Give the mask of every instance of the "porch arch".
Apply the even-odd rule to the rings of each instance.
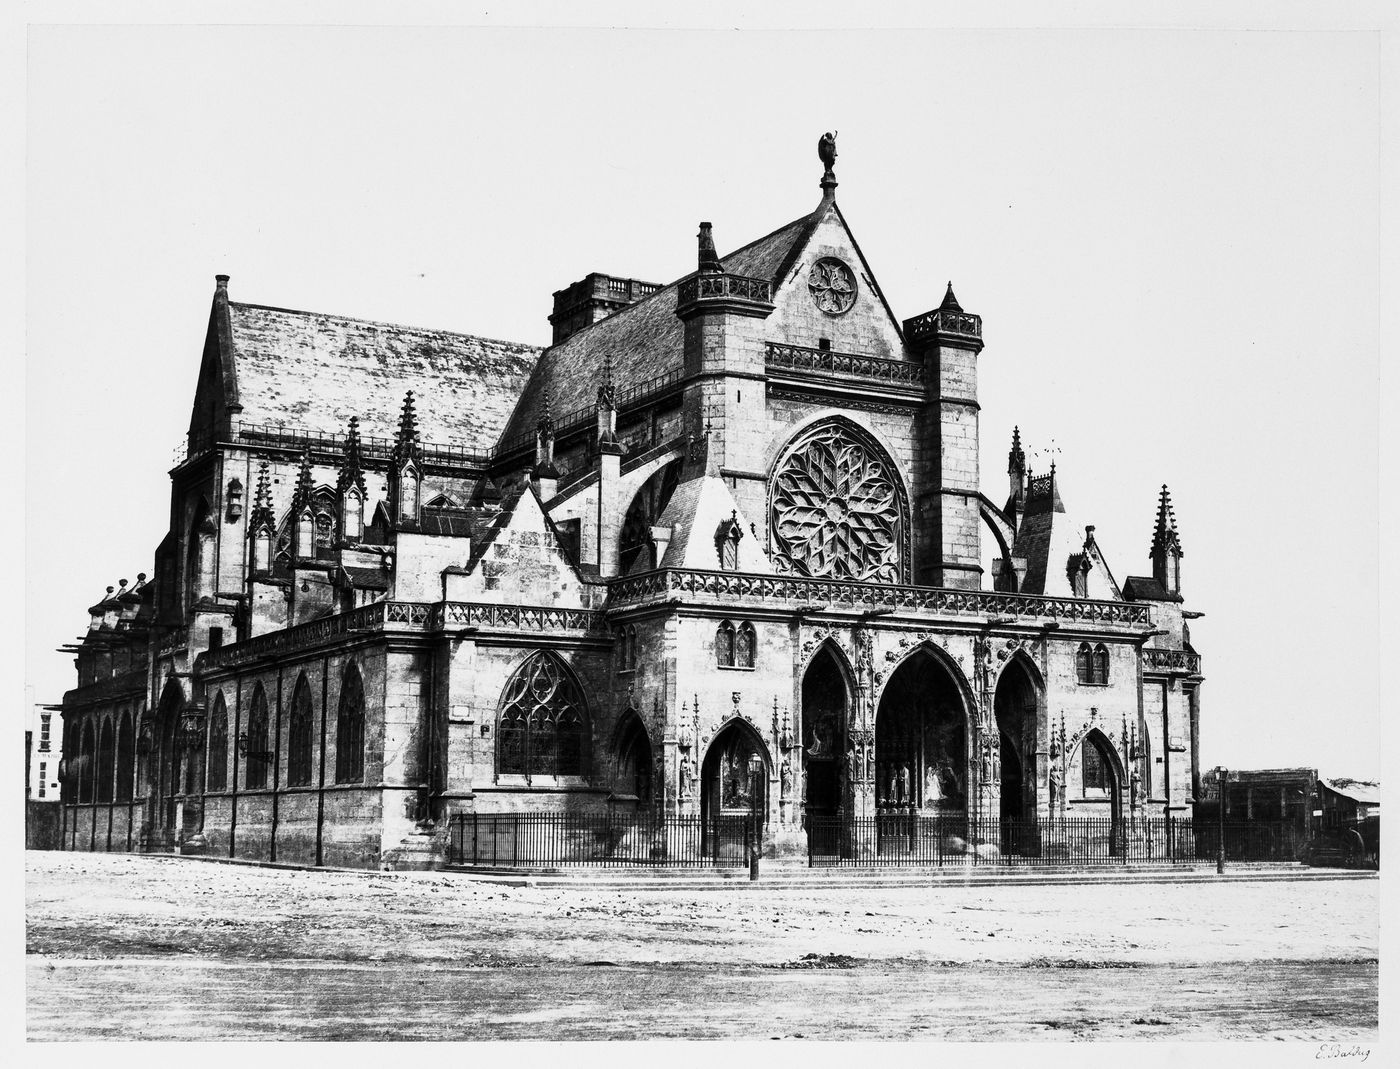
[[[974,752],[975,704],[966,680],[946,652],[930,643],[922,643],[901,660],[883,684],[875,711],[875,798],[878,811],[966,811],[968,805],[970,756]]]

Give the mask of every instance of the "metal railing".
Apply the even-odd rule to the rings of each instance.
[[[449,820],[446,864],[481,867],[526,868],[569,866],[735,867],[747,865],[754,823],[745,815],[723,815],[710,818],[608,813],[601,814],[543,813],[535,814],[459,814]]]
[[[1133,865],[1198,865],[1216,861],[1220,831],[1214,821],[1132,815],[1121,817],[1069,817],[1028,819],[970,818],[964,813],[929,814],[893,812],[862,820],[835,816],[808,816],[808,864],[813,867],[848,866],[950,866],[1028,868]],[[1302,846],[1295,827],[1285,822],[1230,822],[1225,825],[1226,860],[1237,862],[1290,862],[1298,860]]]

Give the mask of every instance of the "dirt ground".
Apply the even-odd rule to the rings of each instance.
[[[574,1038],[1041,1039],[1049,1038],[1182,1039],[1292,1038],[1316,1043],[1376,1040],[1379,880],[1140,885],[860,887],[847,884],[783,890],[739,883],[703,890],[504,887],[453,874],[308,872],[224,865],[172,858],[32,852],[27,854],[28,1033],[31,1039],[570,1039]]]

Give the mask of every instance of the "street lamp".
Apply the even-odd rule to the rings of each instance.
[[[1223,874],[1225,861],[1225,814],[1227,793],[1226,782],[1228,771],[1224,766],[1217,766],[1216,770],[1219,788],[1218,813],[1217,874]]]
[[[760,802],[760,786],[764,765],[762,758],[758,753],[751,753],[749,760],[751,824],[752,828],[750,856],[750,881],[757,881],[759,877],[759,860],[761,852],[761,830],[759,806]]]

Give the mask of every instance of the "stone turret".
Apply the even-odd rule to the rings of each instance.
[[[921,463],[932,469],[921,473],[916,522],[919,538],[916,554],[916,579],[920,584],[977,590],[981,586],[980,539],[979,406],[977,396],[977,359],[983,347],[981,317],[965,312],[956,298],[950,281],[939,307],[905,322],[904,335],[913,354],[923,362],[925,370],[925,397],[919,420],[919,432],[929,459]]]

